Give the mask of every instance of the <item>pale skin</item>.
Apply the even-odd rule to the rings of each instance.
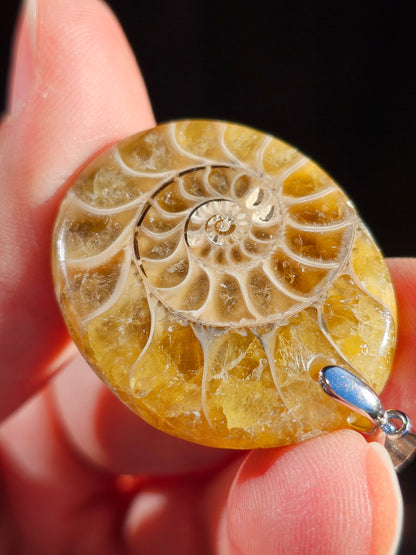
[[[41,0],[28,2],[18,25],[10,83],[9,105],[0,129],[0,347],[3,362],[0,372],[0,471],[0,553],[103,555],[129,553],[168,554],[337,554],[387,554],[395,551],[402,524],[401,498],[393,468],[380,443],[370,443],[353,430],[340,430],[288,448],[238,453],[212,449],[187,443],[152,429],[123,406],[98,380],[71,344],[55,302],[50,274],[50,233],[59,203],[80,166],[107,146],[131,134],[154,125],[152,111],[138,66],[118,23],[106,5],[98,0]],[[406,411],[416,422],[416,395],[414,338],[416,334],[416,260],[388,260],[398,299],[400,323],[399,341],[392,376],[382,398],[386,406]]]

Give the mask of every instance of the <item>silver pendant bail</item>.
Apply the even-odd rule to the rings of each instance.
[[[397,472],[403,469],[416,455],[416,435],[413,431],[409,417],[404,413],[398,410],[384,408],[378,396],[370,386],[347,369],[337,366],[326,366],[319,372],[319,381],[324,392],[337,401],[365,417],[372,423],[373,427],[369,433],[373,433],[377,430],[382,430],[385,435],[384,445],[389,454]]]

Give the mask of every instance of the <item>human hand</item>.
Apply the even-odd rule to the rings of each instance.
[[[105,388],[72,347],[53,296],[49,260],[51,230],[59,202],[80,165],[110,144],[130,134],[155,125],[145,87],[123,33],[105,4],[96,0],[38,0],[37,19],[30,1],[19,32],[9,111],[0,130],[1,243],[0,340],[3,364],[0,374],[0,409],[2,418],[18,409],[0,428],[0,458],[4,499],[1,507],[0,544],[1,553],[61,554],[162,553],[274,554],[279,553],[389,554],[401,527],[401,503],[396,476],[382,448],[377,444],[370,446],[359,434],[346,430],[326,435],[289,448],[253,451],[249,454],[210,449],[184,442],[155,431],[130,412]],[[387,407],[400,408],[416,419],[416,384],[411,380],[412,344],[416,320],[416,261],[390,261],[399,302],[400,338],[393,376],[383,398]]]

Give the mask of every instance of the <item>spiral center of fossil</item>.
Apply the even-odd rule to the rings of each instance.
[[[234,231],[236,227],[232,218],[222,215],[218,215],[211,218],[207,224],[206,229],[208,230],[213,225],[216,233],[222,235],[229,235]]]
[[[203,244],[208,238],[209,244],[222,247],[239,243],[247,233],[249,226],[247,215],[236,202],[229,200],[213,200],[203,204],[195,209],[191,214],[189,218],[186,234],[186,239],[188,244],[191,248]]]

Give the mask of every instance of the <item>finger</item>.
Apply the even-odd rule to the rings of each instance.
[[[51,281],[49,256],[51,230],[59,202],[70,178],[81,164],[108,145],[132,133],[152,126],[154,122],[143,81],[129,46],[114,16],[103,2],[95,0],[37,0],[29,0],[24,6],[17,33],[11,79],[9,111],[0,129],[0,242],[1,257],[0,268],[0,350],[2,354],[2,370],[0,374],[0,417],[9,414],[70,356],[63,351],[69,341],[55,302]]]
[[[146,553],[154,555],[163,555],[167,553],[185,555],[207,555],[212,552],[209,549],[205,530],[202,525],[201,514],[199,510],[199,495],[200,489],[198,484],[181,484],[164,488],[148,488],[140,492],[132,502],[127,513],[124,528],[124,538],[131,553]]]
[[[414,378],[416,365],[416,353],[415,349],[416,333],[416,259],[389,259],[388,263],[395,289],[398,307],[398,340],[393,371],[382,397],[384,405],[388,408],[393,408],[401,410],[408,414],[412,420],[416,422],[416,382]]]
[[[0,461],[3,484],[2,498],[6,498],[5,515],[11,524],[10,528],[1,530],[6,536],[0,538],[0,544],[13,541],[13,548],[3,553],[75,553],[79,554],[98,553],[108,555],[123,552],[121,537],[119,532],[121,517],[127,503],[122,493],[115,488],[113,476],[96,470],[74,452],[68,444],[60,427],[47,391],[35,396],[7,420],[0,429]],[[14,532],[10,541],[10,530]]]
[[[369,554],[378,555],[394,553],[399,541],[402,522],[402,502],[396,474],[382,446],[376,443],[370,445],[358,434],[352,431],[343,430],[301,443],[293,448],[252,451],[235,475],[232,470],[209,489],[205,507],[211,527],[213,551],[218,554],[275,555],[291,553],[308,554],[324,553],[330,555]]]
[[[73,450],[61,426],[48,386],[12,415],[0,428],[0,460],[2,483],[0,512],[2,519],[0,530],[1,553],[64,553],[112,555],[123,553],[177,553],[183,555],[205,554],[207,543],[198,506],[202,481],[194,477],[151,485],[149,481],[131,476],[118,476],[98,469]]]
[[[62,424],[70,441],[76,450],[99,467],[117,473],[148,474],[155,475],[162,474],[167,475],[187,473],[206,473],[220,467],[240,454],[238,452],[205,447],[175,438],[157,430],[146,423],[123,404],[102,383],[81,357],[77,357],[54,379],[53,388],[56,404]]]

